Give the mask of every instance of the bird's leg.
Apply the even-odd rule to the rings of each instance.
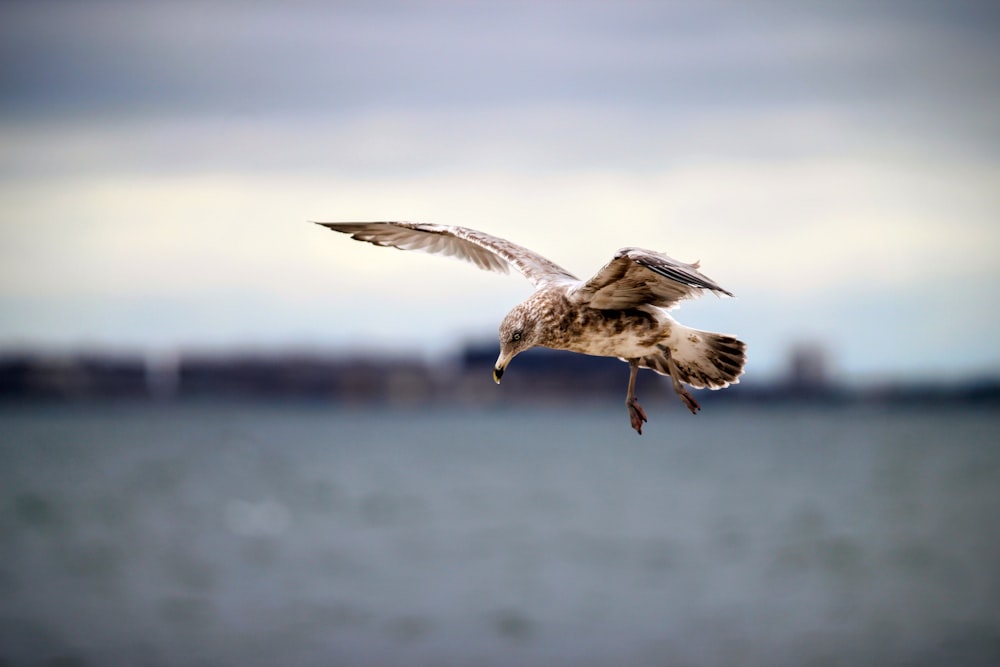
[[[639,368],[639,359],[635,358],[629,360],[630,372],[626,402],[630,418],[631,426],[640,436],[642,433],[642,424],[648,420],[646,415],[635,394],[635,386],[637,375]]]
[[[666,358],[671,380],[675,391],[692,414],[696,414],[700,409],[700,405],[682,384],[678,377],[678,371],[676,366],[672,359],[669,348],[663,345],[658,345]]]

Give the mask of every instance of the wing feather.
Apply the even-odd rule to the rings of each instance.
[[[681,300],[698,296],[705,290],[732,296],[732,294],[698,271],[698,263],[688,264],[653,251],[630,247],[619,250],[611,261],[589,280],[572,291],[570,297],[577,302],[598,309],[622,309],[633,308],[643,305],[651,305],[668,309],[676,306]]]
[[[484,270],[505,273],[512,267],[523,275],[537,287],[557,283],[577,280],[571,273],[537,253],[503,239],[465,227],[405,222],[317,222],[317,224],[335,231],[350,234],[353,239],[370,243],[375,245],[456,257],[474,264]]]

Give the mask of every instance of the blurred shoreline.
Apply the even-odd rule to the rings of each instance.
[[[35,351],[0,351],[0,402],[45,401],[65,402],[110,401],[162,402],[211,399],[259,401],[317,401],[348,405],[372,405],[401,407],[455,403],[478,407],[535,404],[576,404],[609,400],[623,394],[628,369],[618,360],[539,349],[521,355],[499,389],[488,376],[495,356],[494,346],[466,346],[455,359],[441,362],[372,353],[195,353],[172,356],[117,353],[59,354]],[[938,382],[891,380],[849,385],[831,376],[820,354],[792,353],[786,374],[770,380],[755,380],[744,375],[741,382],[722,391],[697,391],[699,401],[741,404],[898,405],[967,405],[1000,406],[1000,375],[988,374]],[[668,378],[642,372],[639,382],[640,395],[654,400],[673,394]]]

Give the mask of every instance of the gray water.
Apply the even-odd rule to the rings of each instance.
[[[1000,665],[1000,413],[987,411],[765,410],[713,405],[699,416],[648,404],[652,421],[640,439],[628,427],[624,407],[573,412],[351,411],[317,406],[6,407],[0,410],[0,665],[771,665]]]

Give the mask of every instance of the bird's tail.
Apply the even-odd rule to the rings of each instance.
[[[731,335],[696,330],[671,322],[671,336],[660,346],[661,352],[642,359],[641,365],[664,375],[671,375],[671,368],[675,371],[675,379],[697,388],[721,389],[738,382],[743,373],[746,360],[746,344]]]

